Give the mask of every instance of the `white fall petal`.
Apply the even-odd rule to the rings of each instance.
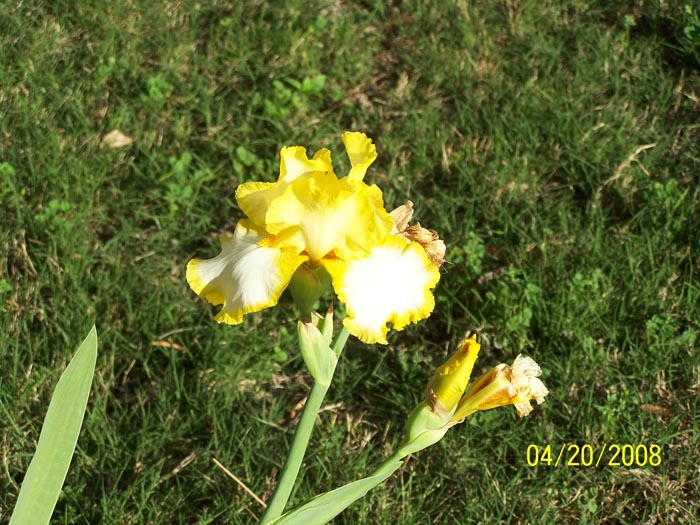
[[[231,324],[240,324],[243,315],[274,305],[283,291],[287,286],[294,272],[309,257],[290,253],[286,253],[279,249],[260,245],[264,238],[263,234],[249,227],[248,221],[241,221],[237,224],[233,237],[225,237],[221,238],[222,252],[217,256],[208,260],[194,259],[189,262],[187,268],[187,279],[194,291],[214,305],[223,304],[223,308],[216,316],[216,321]]]
[[[338,297],[347,305],[347,316],[344,322],[346,328],[364,342],[386,344],[387,323],[393,323],[392,329],[401,330],[408,324],[428,317],[434,308],[434,299],[430,291],[439,281],[439,270],[428,258],[425,251],[420,245],[396,236],[389,236],[383,244],[373,249],[367,257],[348,262],[328,261],[324,265],[333,278],[333,285]]]

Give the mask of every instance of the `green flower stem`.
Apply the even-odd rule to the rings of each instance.
[[[289,453],[277,485],[266,510],[261,520],[262,525],[268,523],[283,512],[293,488],[314,426],[315,420],[328,388],[329,387],[314,383],[310,392],[297,427]]]
[[[324,399],[329,386],[320,385],[314,382],[304,407],[292,442],[290,450],[277,485],[272,495],[267,508],[260,521],[263,525],[270,523],[281,515],[288,501],[295,484],[310,438],[318,412]],[[343,327],[333,346],[333,350],[338,357],[343,349],[349,336],[347,330]]]

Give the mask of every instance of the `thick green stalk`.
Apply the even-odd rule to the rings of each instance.
[[[310,438],[317,415],[329,386],[320,385],[314,382],[304,407],[292,442],[290,450],[277,485],[272,495],[267,508],[259,523],[263,525],[271,522],[282,514],[294,487]],[[349,335],[347,331],[343,326],[333,346],[333,351],[339,356],[343,349]]]
[[[313,428],[315,420],[329,386],[324,386],[314,383],[309,394],[296,430],[290,450],[279,480],[261,520],[262,525],[267,523],[282,514],[293,489]]]

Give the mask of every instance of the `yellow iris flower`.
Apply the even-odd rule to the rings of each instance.
[[[444,257],[444,244],[433,231],[406,224],[412,214],[411,202],[389,214],[384,208],[381,190],[375,185],[370,186],[363,182],[364,175],[377,156],[375,145],[364,133],[348,132],[341,135],[352,166],[347,176],[338,178],[333,171],[330,152],[322,148],[309,160],[304,147],[285,147],[280,152],[280,174],[276,183],[250,182],[242,184],[236,191],[236,200],[247,217],[238,223],[232,237],[222,237],[222,252],[210,260],[193,259],[187,265],[187,280],[193,290],[214,305],[223,305],[215,320],[238,325],[244,315],[275,305],[294,277],[322,271],[330,275],[336,295],[346,304],[347,316],[344,323],[349,332],[365,342],[387,344],[388,322],[397,330],[429,316],[435,304],[431,291],[440,279],[439,267]]]
[[[512,365],[500,364],[481,376],[467,389],[475,361],[478,355],[481,345],[475,341],[477,336],[473,335],[463,341],[459,348],[435,373],[426,390],[426,402],[431,411],[443,417],[448,417],[451,424],[459,423],[466,417],[479,410],[486,410],[507,405],[514,405],[519,416],[524,417],[532,411],[531,403],[533,399],[539,404],[543,403],[548,391],[540,378],[541,370],[538,364],[530,358],[518,355]]]
[[[549,392],[539,377],[542,371],[538,364],[530,358],[518,355],[512,365],[500,364],[478,378],[467,388],[481,346],[476,340],[476,335],[463,341],[458,350],[447,359],[436,371],[427,386],[425,400],[418,405],[409,418],[407,431],[408,437],[399,450],[402,456],[414,453],[440,441],[451,427],[457,425],[474,412],[513,404],[519,417],[527,416],[532,410],[531,401],[535,400],[539,404],[543,403]]]

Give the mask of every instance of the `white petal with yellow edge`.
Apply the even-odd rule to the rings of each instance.
[[[208,260],[193,259],[188,263],[186,277],[192,289],[199,295],[214,305],[224,304],[222,309],[215,318],[216,321],[231,324],[241,323],[243,315],[275,305],[279,297],[288,284],[295,271],[308,257],[265,246],[266,242],[265,236],[250,227],[250,221],[241,221],[237,224],[233,237],[221,238],[222,250],[218,256]]]
[[[337,260],[328,260],[320,262],[332,276],[334,288],[340,300],[346,304],[347,314],[344,323],[349,332],[364,342],[387,344],[388,323],[393,323],[393,329],[401,330],[408,324],[428,317],[434,308],[434,300],[431,290],[439,280],[439,270],[429,259],[425,251],[420,245],[396,236],[389,236],[384,243],[373,250],[368,257],[348,262]]]

